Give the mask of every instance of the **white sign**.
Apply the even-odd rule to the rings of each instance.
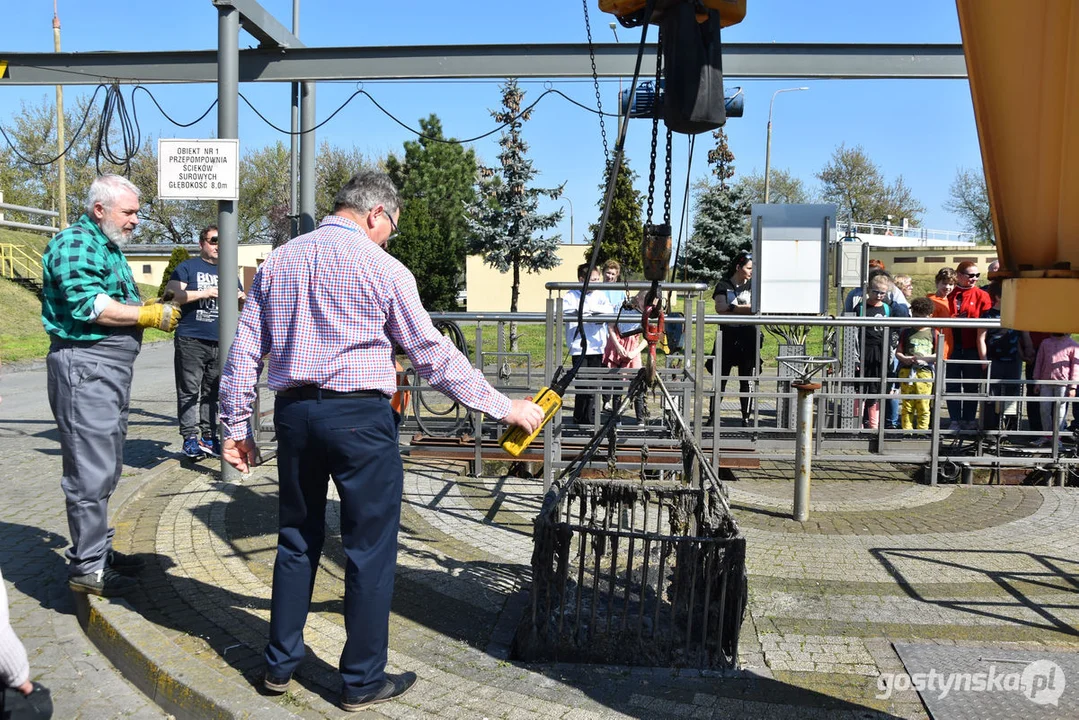
[[[158,197],[164,199],[193,200],[238,200],[239,170],[238,139],[165,139],[161,138],[158,144]]]
[[[764,314],[822,314],[827,306],[828,249],[835,236],[835,206],[802,204],[753,204],[752,211],[754,249],[753,306],[755,311]]]

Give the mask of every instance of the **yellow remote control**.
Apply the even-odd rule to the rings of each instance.
[[[546,387],[540,389],[532,400],[544,410],[543,420],[537,429],[531,433],[518,426],[510,426],[499,440],[500,446],[512,456],[517,457],[523,452],[538,435],[562,405],[562,397],[553,389]]]

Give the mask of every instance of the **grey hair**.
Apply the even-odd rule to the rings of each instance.
[[[125,192],[131,192],[138,198],[141,194],[140,190],[132,183],[120,175],[106,174],[96,178],[90,187],[86,207],[86,213],[91,214],[95,205],[99,203],[106,209],[111,208]]]
[[[349,209],[365,214],[379,204],[383,205],[388,213],[396,212],[401,208],[397,189],[387,174],[372,170],[364,170],[355,174],[337,194],[335,198],[334,211]]]

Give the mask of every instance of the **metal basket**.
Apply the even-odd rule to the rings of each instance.
[[[720,497],[721,486],[705,482],[695,488],[677,481],[623,481],[579,478],[562,494],[556,484],[548,494],[535,524],[531,603],[520,624],[514,641],[514,657],[527,661],[556,661],[658,666],[691,666],[712,669],[732,669],[737,663],[739,634],[747,599],[744,539]]]

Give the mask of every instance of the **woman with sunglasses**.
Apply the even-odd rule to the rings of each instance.
[[[963,261],[956,267],[956,284],[948,299],[953,318],[979,318],[992,307],[993,303],[987,292],[976,286],[980,274],[978,267],[973,261]],[[976,395],[979,389],[977,380],[983,376],[983,366],[973,362],[948,362],[945,376],[952,381],[947,386],[947,394],[952,395],[967,394]],[[977,329],[953,329],[950,361],[986,361],[986,350],[984,342],[979,343]],[[977,430],[977,401],[957,397],[946,400],[950,419],[949,431]]]

